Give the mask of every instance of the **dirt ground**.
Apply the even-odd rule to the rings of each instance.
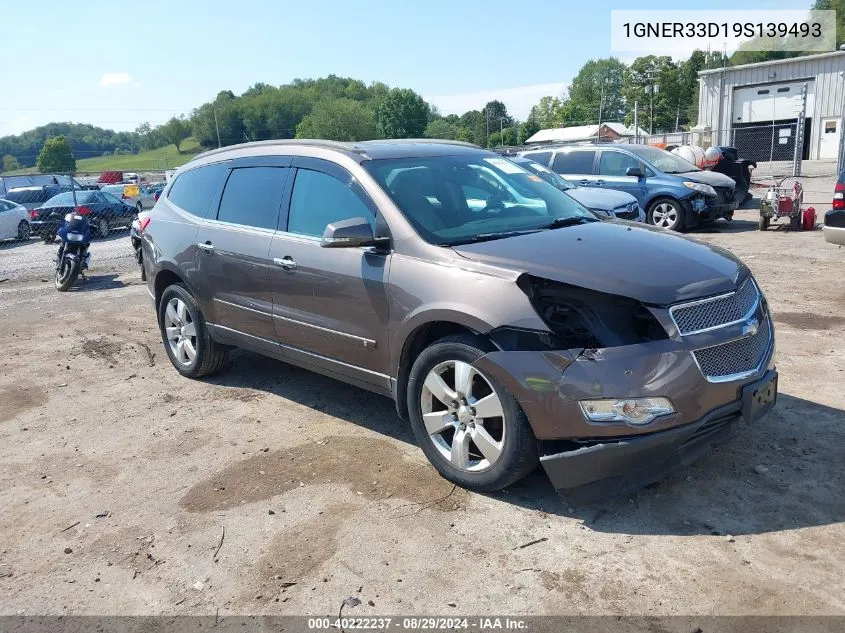
[[[144,286],[127,259],[119,270],[92,271],[91,281],[65,295],[37,279],[0,283],[0,614],[334,614],[347,596],[362,600],[352,614],[845,614],[845,450],[845,281],[845,251],[824,242],[821,233],[757,232],[754,212],[740,212],[736,221],[694,235],[732,250],[751,267],[770,301],[776,323],[781,395],[776,409],[753,427],[743,426],[734,441],[683,472],[633,496],[583,509],[562,503],[540,471],[499,495],[477,495],[453,488],[430,468],[388,400],[260,356],[237,351],[224,374],[206,381],[183,380],[167,361]]]

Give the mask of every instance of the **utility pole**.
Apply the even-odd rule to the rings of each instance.
[[[639,144],[639,137],[638,110],[638,103],[635,99],[634,104],[634,115],[633,122],[635,133],[635,138],[636,144]]]
[[[679,124],[680,104],[680,98],[679,98],[676,115],[676,119],[675,130],[676,133],[679,132]]]
[[[218,141],[218,148],[222,147],[221,146],[220,134],[219,129],[218,121],[216,113],[216,108],[213,108],[216,132]]]
[[[796,122],[795,144],[793,158],[793,170],[792,177],[799,177],[801,174],[801,164],[803,151],[804,132],[806,112],[807,83],[805,82],[802,87],[800,109]]]
[[[603,102],[605,82],[603,80],[601,86],[600,101],[598,119],[599,130],[600,130],[602,122],[603,106]]]
[[[504,117],[500,118],[500,146],[504,146],[503,131],[503,125]]]
[[[654,95],[659,89],[655,81],[655,76],[656,70],[653,66],[650,70],[646,71],[646,75],[648,82],[648,91],[650,99],[649,106],[649,134],[653,135],[654,131],[653,124],[653,107]]]

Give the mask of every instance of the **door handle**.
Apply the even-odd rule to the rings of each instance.
[[[603,186],[605,183],[605,181],[601,179],[595,181],[595,184],[599,186]]]
[[[280,266],[286,270],[292,270],[296,269],[297,265],[295,261],[289,256],[285,256],[284,258],[274,258],[274,264]]]
[[[213,254],[215,250],[214,245],[210,242],[206,242],[204,243],[198,243],[197,246],[200,250],[208,253]]]
[[[589,185],[590,183],[590,181],[586,179],[580,179],[582,180],[578,181],[580,185]]]

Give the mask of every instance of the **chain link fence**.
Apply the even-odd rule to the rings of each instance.
[[[129,269],[134,266],[134,251],[129,236],[130,226],[137,214],[153,207],[165,183],[164,171],[138,174],[126,172],[104,172],[100,174],[41,174],[0,176],[0,281],[35,279],[51,280],[55,270],[55,258],[60,242],[56,235],[63,217],[71,211],[87,217],[92,226],[94,241],[90,250],[92,276],[103,270],[111,271]]]

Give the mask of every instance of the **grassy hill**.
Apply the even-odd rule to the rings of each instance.
[[[202,152],[205,148],[200,147],[194,139],[190,138],[181,143],[182,153],[177,152],[176,147],[172,145],[152,150],[129,155],[112,155],[81,159],[76,162],[78,174],[93,173],[98,173],[109,170],[138,172],[147,171],[159,171],[177,167],[189,161],[196,154]],[[35,167],[5,173],[2,175],[11,175],[39,173]]]

